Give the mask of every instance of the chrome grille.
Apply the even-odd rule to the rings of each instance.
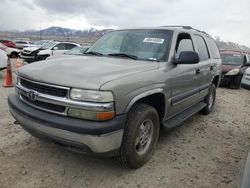
[[[32,105],[43,109],[47,109],[47,110],[56,112],[63,113],[65,110],[65,106],[58,105],[54,104],[47,103],[42,101],[33,101],[31,100],[26,96],[22,94],[20,94],[20,95],[22,99],[23,100],[28,103]]]
[[[37,83],[23,79],[21,77],[20,81],[21,85],[26,88],[29,89],[46,94],[54,96],[62,97],[66,97],[67,95],[67,91],[69,90],[65,89],[56,87],[45,85],[38,83]]]

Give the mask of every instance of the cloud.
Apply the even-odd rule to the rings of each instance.
[[[250,5],[249,0],[218,0],[156,0],[152,1],[146,0],[139,0],[135,1],[131,0],[97,0],[93,1],[85,0],[14,0],[2,0],[0,8],[1,15],[0,18],[0,29],[35,29],[48,27],[52,25],[81,29],[92,26],[107,27],[118,27],[122,28],[131,27],[154,26],[169,25],[189,25],[199,29],[204,30],[214,36],[219,36],[225,40],[229,40],[250,46],[250,41],[249,37],[250,29],[249,21],[250,11]]]

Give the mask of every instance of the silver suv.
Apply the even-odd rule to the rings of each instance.
[[[38,137],[44,137],[85,152],[113,156],[119,156],[121,163],[131,168],[138,168],[145,164],[151,157],[157,144],[159,133],[163,128],[170,129],[179,125],[188,118],[198,112],[208,114],[213,110],[216,94],[216,89],[220,82],[221,68],[221,61],[219,52],[215,42],[207,33],[188,27],[170,27],[145,28],[113,31],[107,33],[96,42],[83,56],[42,61],[22,67],[17,73],[16,88],[16,93],[9,96],[8,100],[11,113],[25,130]]]

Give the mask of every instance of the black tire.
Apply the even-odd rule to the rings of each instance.
[[[124,131],[123,139],[121,144],[119,160],[121,164],[130,168],[135,169],[140,167],[144,165],[150,159],[153,154],[158,141],[160,125],[159,120],[159,116],[156,110],[151,106],[144,104],[138,103],[133,106],[128,115],[128,119],[125,126]],[[144,135],[141,127],[146,125],[146,123],[152,125],[150,131],[148,131],[151,139],[146,142],[144,149],[141,143],[141,137]],[[137,146],[136,141],[140,140]],[[138,135],[139,137],[140,139],[138,139]],[[139,144],[141,148],[139,148]],[[142,149],[142,151],[138,150]]]
[[[18,58],[19,57],[18,53],[14,52],[13,51],[10,55],[10,58]]]
[[[207,115],[211,113],[213,109],[216,97],[216,88],[215,84],[212,84],[209,89],[209,92],[204,101],[206,103],[206,107],[205,107],[199,112],[205,115]],[[212,100],[211,98],[212,96]]]
[[[242,75],[240,75],[236,77],[230,81],[230,83],[229,88],[234,89],[240,89],[241,83]]]

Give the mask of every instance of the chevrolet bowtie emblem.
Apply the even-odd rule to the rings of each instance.
[[[37,99],[38,93],[36,91],[32,91],[32,90],[27,93],[27,94],[30,100],[35,101]]]

